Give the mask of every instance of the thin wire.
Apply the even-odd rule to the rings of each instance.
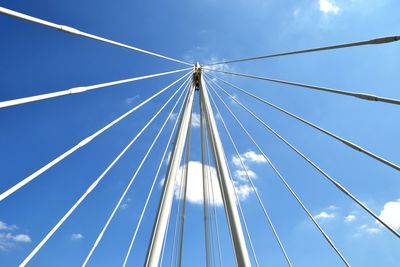
[[[177,210],[176,214],[174,232],[173,245],[171,253],[170,263],[170,267],[172,267],[173,266],[175,253],[176,243],[178,232],[178,227],[180,219],[180,216],[179,216],[182,203],[183,187],[184,171],[181,166],[181,174],[179,186],[179,191],[178,196],[179,194]]]
[[[242,88],[224,80],[213,75],[210,76],[219,80],[233,88],[238,90],[251,97],[261,102],[298,120],[310,126],[343,143],[351,148],[355,150],[363,153],[369,156],[374,159],[379,161],[399,171],[400,170],[400,166],[397,165],[371,152],[363,148],[358,145],[351,142],[323,128],[304,119],[278,106],[249,92]]]
[[[136,239],[137,234],[139,229],[141,225],[142,220],[153,191],[155,185],[158,177],[166,155],[178,122],[178,120],[176,120],[173,127],[163,154],[158,167],[157,171],[155,175],[149,192],[140,216],[130,244],[125,258],[124,260],[123,267],[125,267],[129,258],[131,251],[132,248]],[[177,101],[172,109],[170,115],[168,116],[168,120],[171,117],[181,97],[186,90],[183,90],[181,95]],[[177,117],[179,118],[182,111],[183,110],[184,102],[183,102],[178,113]],[[186,84],[185,89],[187,89],[189,85],[189,77],[186,81]]]
[[[172,110],[164,122],[149,148],[148,149],[146,153],[131,179],[124,191],[107,221],[97,238],[85,260],[82,266],[85,267],[90,259],[92,255],[97,247],[103,236],[114,216],[116,212],[119,208],[125,196],[129,190],[137,175],[141,169],[148,156],[152,150],[155,144],[162,132],[169,119],[172,114]],[[179,89],[174,94],[164,105],[162,109],[153,117],[152,120],[156,118],[156,115],[158,115],[162,110],[172,99],[172,97],[180,91],[184,84],[184,82]],[[184,90],[182,90],[182,92],[178,100],[180,99],[184,92]]]
[[[338,182],[329,175],[311,160],[295,147],[284,138],[267,124],[262,120],[253,112],[234,97],[227,92],[222,87],[218,86],[218,87],[234,101],[237,103],[250,114],[266,128],[287,145],[305,160],[333,184],[341,191],[349,197],[361,207],[368,213],[377,220],[383,225],[390,231],[400,239],[400,234],[390,226],[386,223],[378,216],[363,203]]]
[[[226,103],[214,89],[214,92],[226,108],[249,138],[266,160],[278,177],[298,203],[306,213],[311,220],[318,229],[325,239],[335,251],[348,267],[349,265],[347,261],[337,248],[333,242],[314,218],[291,187],[286,180],[278,170],[268,156],[264,152],[252,136],[233,112]]]
[[[183,204],[181,212],[181,218],[180,233],[179,252],[178,263],[178,267],[182,266],[183,244],[184,234],[185,216],[187,197],[188,176],[189,170],[189,158],[190,154],[191,134],[192,113],[192,109],[190,113],[189,126],[187,132],[187,138],[186,142],[187,146],[186,148],[185,163],[186,161],[185,170],[184,186],[183,199]]]
[[[128,49],[161,58],[171,61],[183,64],[192,66],[193,64],[162,55],[157,53],[152,52],[132,46],[95,35],[81,31],[77,29],[67,26],[58,24],[41,19],[31,16],[18,12],[2,7],[0,7],[0,13],[2,13],[14,17],[34,23],[38,24],[52,28],[65,32],[75,35],[81,36],[99,41]]]
[[[24,104],[34,102],[57,97],[75,94],[82,93],[88,91],[117,85],[131,82],[143,80],[156,77],[162,76],[170,74],[182,72],[192,68],[187,68],[166,72],[154,74],[142,76],[126,79],[109,82],[103,83],[87,86],[75,87],[68,89],[60,91],[21,98],[10,100],[0,102],[0,108],[4,108]]]
[[[282,53],[273,54],[253,57],[233,60],[219,62],[215,63],[205,64],[205,66],[209,66],[225,64],[240,62],[256,60],[270,58],[297,54],[313,52],[328,50],[345,48],[366,45],[372,45],[388,43],[393,42],[400,40],[400,36],[389,36],[385,37],[377,38],[365,41],[355,42],[337,45],[321,47],[317,48],[308,49],[293,51]]]
[[[219,261],[219,266],[223,266],[222,261],[222,255],[220,241],[219,228],[217,215],[216,210],[215,198],[214,196],[213,179],[211,175],[210,174],[209,178],[211,190],[212,201],[212,205],[214,214],[213,214],[215,225],[216,234],[217,240],[218,251]],[[208,169],[210,169],[209,167]]]
[[[88,188],[85,192],[65,214],[58,222],[39,243],[23,261],[20,266],[24,266],[29,263],[29,262],[39,251],[70,216],[75,210],[84,200],[97,186],[100,182],[110,170],[117,162],[135,142],[165,107],[173,98],[176,94],[182,87],[186,83],[184,82],[181,86],[170,98],[160,109],[153,117],[139,132],[131,141],[120,153],[103,172]]]
[[[225,121],[223,118],[222,114],[219,109],[214,100],[212,95],[210,93],[210,98],[213,103],[215,108],[216,108],[218,114],[220,115],[221,121],[235,151],[237,156],[239,159],[242,167],[245,172],[248,179],[252,187],[258,201],[260,205],[272,231],[280,248],[285,259],[289,266],[293,266],[288,256],[279,236],[271,219],[266,208],[265,207],[258,192],[257,188],[256,188],[252,179],[248,173],[248,170],[244,163],[235,143],[231,135],[229,130],[226,125]],[[212,90],[215,91],[215,90],[211,84],[210,84],[206,81]],[[238,197],[237,199],[238,203],[240,203]],[[254,248],[251,249],[254,251]],[[255,259],[257,259],[256,256]]]
[[[252,253],[255,263],[257,267],[259,266],[258,258],[257,258],[255,250],[250,233],[248,227],[247,222],[244,215],[240,201],[240,199],[237,193],[237,188],[233,185],[234,189],[236,203],[239,209],[241,219],[242,219],[245,229],[246,234]],[[212,95],[210,92],[210,98],[212,101],[217,110],[217,111],[222,121],[221,113],[216,105]],[[229,164],[227,164],[228,170],[232,184],[234,185],[234,183],[232,173],[230,169]],[[213,89],[207,80],[205,78],[206,83]],[[225,155],[225,159],[227,163],[228,161]]]
[[[295,86],[310,89],[338,94],[350,96],[358,98],[364,100],[382,102],[393,104],[400,105],[400,100],[396,99],[382,97],[370,94],[355,92],[340,90],[324,87],[312,85],[305,84],[283,80],[273,79],[268,77],[264,77],[246,74],[241,73],[237,73],[219,70],[214,70],[207,68],[203,68],[212,71],[233,75],[249,78],[267,81],[277,83]]]
[[[11,195],[24,186],[52,167],[70,155],[77,150],[91,142],[91,141],[104,132],[129,115],[162,93],[170,88],[184,78],[192,72],[189,72],[183,76],[172,83],[155,94],[145,100],[138,105],[133,108],[116,119],[91,135],[81,141],[76,145],[71,148],[51,161],[41,168],[25,178],[12,187],[7,190],[0,195],[0,201],[2,201],[6,198]]]
[[[219,262],[219,266],[223,267],[222,252],[220,242],[218,219],[216,208],[214,190],[213,180],[210,167],[211,165],[211,160],[210,153],[209,149],[210,149],[208,139],[209,138],[206,131],[205,130],[206,152],[206,157],[208,166],[207,170],[208,178],[206,178],[210,181],[211,189],[212,201],[212,205],[213,209],[215,226],[217,239],[218,250]],[[202,120],[205,120],[204,116]]]
[[[210,267],[210,258],[209,241],[208,236],[209,238],[208,212],[209,205],[208,204],[208,189],[206,186],[206,175],[207,177],[206,170],[205,159],[204,126],[204,117],[202,103],[202,102],[199,96],[200,116],[200,125],[201,153],[202,170],[203,188],[203,203],[204,223],[205,245],[206,263],[206,267]]]

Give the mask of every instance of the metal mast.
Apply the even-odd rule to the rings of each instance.
[[[195,87],[193,81],[189,88],[189,92],[185,101],[184,108],[180,121],[179,127],[170,159],[166,177],[164,184],[164,188],[157,215],[153,228],[151,240],[149,245],[145,263],[145,266],[153,267],[157,267],[159,263],[164,237],[165,236],[169,217],[171,211],[173,200],[175,181],[179,168],[179,166],[183,151],[188,130],[190,126],[190,120],[192,111]]]
[[[202,70],[198,64],[194,74],[194,79],[200,91],[200,99],[203,109],[208,132],[210,137],[211,145],[215,161],[218,179],[221,190],[221,193],[229,225],[230,232],[234,247],[237,265],[241,267],[247,267],[251,265],[242,228],[240,219],[236,204],[234,189],[234,187],[230,179],[227,164],[223,147],[215,120],[213,111],[210,102],[206,85],[203,76]]]

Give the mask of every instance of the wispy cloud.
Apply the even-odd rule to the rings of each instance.
[[[201,127],[200,126],[200,114],[195,112],[193,112],[192,115],[192,121],[191,123],[192,127],[197,128]]]
[[[126,104],[131,105],[135,100],[140,98],[140,96],[138,95],[134,95],[136,96],[126,98],[125,101]]]
[[[327,220],[332,219],[336,217],[334,213],[329,213],[325,211],[323,211],[318,214],[312,217],[317,220]]]
[[[345,215],[344,220],[347,224],[348,223],[352,222],[356,220],[356,216],[354,214],[350,214],[346,216]]]
[[[19,228],[15,225],[10,225],[2,221],[0,221],[0,250],[5,251],[6,251],[13,248],[19,243],[27,243],[31,242],[31,238],[29,235],[25,234],[17,233],[13,233],[13,231],[15,231]]]
[[[83,239],[85,237],[80,233],[73,233],[71,236],[71,240],[72,240],[74,241]]]
[[[240,155],[240,157],[236,155],[232,156],[232,161],[234,165],[238,168],[242,168],[241,163],[240,158],[244,164],[249,163],[263,163],[268,162],[262,154],[258,154],[255,152],[250,150]]]

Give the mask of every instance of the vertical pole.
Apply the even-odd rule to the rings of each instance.
[[[215,160],[219,184],[222,192],[222,196],[226,214],[228,219],[231,237],[232,238],[237,265],[241,267],[247,267],[251,266],[249,257],[237,208],[235,200],[234,188],[229,176],[227,164],[225,157],[224,151],[215,120],[212,108],[209,100],[208,93],[204,79],[200,69],[198,69],[198,78],[196,79],[199,83],[202,105],[210,138],[212,144],[212,148]]]
[[[174,192],[175,180],[179,169],[179,165],[182,155],[186,138],[190,125],[190,121],[193,104],[195,85],[192,81],[185,103],[184,110],[181,116],[179,127],[169,163],[161,200],[160,201],[156,219],[153,228],[152,236],[150,242],[147,253],[145,264],[146,267],[157,267],[159,263],[162,246],[163,241],[166,233],[168,218],[170,214],[172,206]]]

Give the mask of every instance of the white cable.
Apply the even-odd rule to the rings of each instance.
[[[54,234],[63,224],[87,196],[96,188],[99,183],[109,171],[116,163],[136,141],[151,123],[158,115],[164,108],[168,103],[176,94],[180,90],[181,86],[171,97],[163,106],[144,127],[140,131],[123,150],[112,162],[94,182],[90,185],[86,191],[75,203],[68,211],[59,221],[40,242],[31,252],[24,260],[20,265],[22,267],[29,263],[29,262]]]
[[[118,42],[98,36],[84,32],[74,28],[67,26],[58,24],[41,19],[31,16],[18,12],[2,7],[0,7],[0,13],[2,13],[14,17],[31,22],[52,28],[65,32],[75,35],[77,35],[107,43],[117,46],[143,53],[175,62],[183,64],[192,66],[193,64],[162,55],[142,49],[122,43]]]
[[[224,127],[238,158],[241,164],[242,168],[243,168],[250,183],[258,201],[268,222],[270,226],[282,252],[287,263],[290,267],[292,267],[292,264],[287,254],[285,247],[284,247],[272,221],[262,201],[257,189],[254,184],[252,179],[248,173],[248,170],[243,161],[242,157],[241,157],[236,145],[227,127],[220,111],[213,98],[211,94],[210,93],[210,98],[214,105],[217,111],[220,116],[222,124]],[[215,93],[215,90],[212,85],[208,83],[208,84]]]
[[[187,68],[171,71],[148,75],[126,79],[109,82],[103,83],[87,86],[75,87],[68,89],[60,91],[21,98],[10,100],[0,102],[0,108],[4,108],[14,106],[38,101],[58,97],[68,95],[82,93],[88,91],[102,88],[122,84],[142,80],[157,77],[175,73],[182,72],[192,68]]]
[[[57,157],[35,172],[28,176],[18,183],[4,192],[0,196],[0,202],[30,182],[49,169],[61,161],[80,148],[86,145],[98,136],[107,130],[126,117],[141,107],[156,97],[190,74],[192,72],[189,72],[183,76],[175,81],[152,96],[148,98],[124,114],[102,128],[93,134],[79,142],[79,143],[71,148],[67,151]]]
[[[160,129],[146,153],[131,179],[120,198],[117,203],[117,204],[112,212],[103,228],[97,238],[95,242],[85,260],[82,266],[86,266],[92,255],[97,247],[103,236],[114,216],[130,188],[135,179],[137,175],[141,169],[145,161],[152,150],[161,133],[169,119],[169,117],[168,117]],[[185,83],[183,83],[179,88],[164,105],[153,117],[149,122],[147,125],[149,125],[165,107],[172,99],[181,89]],[[182,91],[181,96],[182,96],[184,91]]]
[[[179,120],[177,119],[174,124],[173,128],[170,135],[166,146],[162,157],[155,175],[149,192],[143,208],[133,236],[128,250],[124,260],[123,267],[125,267],[129,258],[130,253],[133,246],[139,229],[145,212],[149,201],[151,197],[152,193],[158,177],[159,173],[164,162],[164,159],[167,153],[170,144],[177,125]],[[171,116],[174,110],[180,99],[180,97],[172,109],[170,115],[168,116],[168,120]],[[178,119],[183,109],[184,103],[181,106],[177,116]],[[189,84],[187,82],[186,89]]]

